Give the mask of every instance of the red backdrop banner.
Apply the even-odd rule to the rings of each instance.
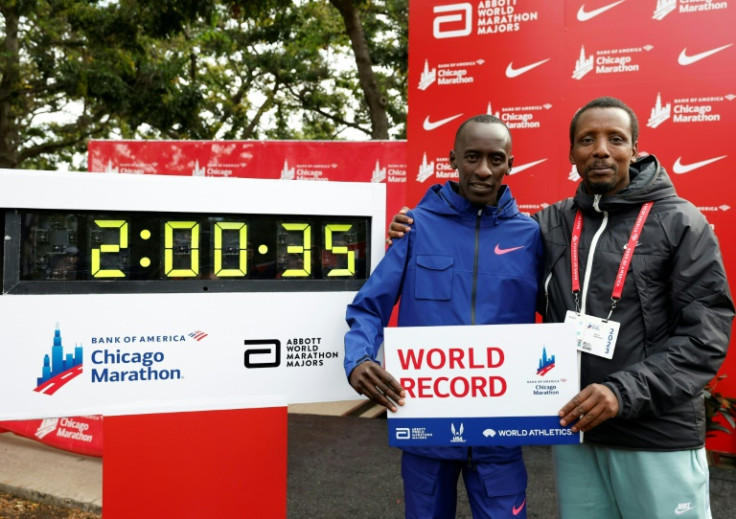
[[[736,251],[728,229],[736,226],[736,182],[731,174],[736,164],[730,137],[736,133],[736,69],[732,66],[736,57],[736,4],[706,0],[510,0],[440,1],[410,0],[409,25],[407,203],[414,205],[430,185],[456,176],[447,159],[458,123],[481,112],[497,115],[510,127],[513,138],[514,167],[508,181],[523,211],[532,213],[564,197],[572,196],[580,178],[568,160],[570,119],[577,109],[596,96],[609,95],[622,99],[637,113],[640,125],[639,152],[656,154],[668,171],[680,195],[690,200],[703,212],[719,237],[732,292],[736,289]],[[736,352],[729,353],[720,373],[731,374],[718,385],[726,395],[736,396]],[[710,449],[736,453],[736,435],[717,434],[707,442]]]

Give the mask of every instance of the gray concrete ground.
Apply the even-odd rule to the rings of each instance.
[[[399,467],[400,451],[387,447],[386,420],[290,413],[288,420],[288,494],[287,513],[289,519],[403,518],[403,497]],[[102,506],[102,460],[68,453],[8,433],[0,434],[0,490],[50,504],[67,506],[99,512]],[[529,474],[528,499],[528,518],[555,518],[557,514],[551,466],[551,455],[548,447],[531,447],[523,450]],[[711,495],[714,519],[736,518],[736,473],[731,462],[724,461],[711,469]],[[467,519],[471,517],[464,492],[460,490],[457,519]]]

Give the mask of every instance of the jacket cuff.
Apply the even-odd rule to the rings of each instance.
[[[621,417],[625,416],[628,411],[628,406],[625,404],[623,396],[615,382],[610,381],[602,383],[607,387],[613,392],[617,399],[619,404],[619,409],[617,417]],[[624,408],[627,407],[627,409]]]
[[[364,362],[373,360],[370,355],[366,355],[354,361],[351,365],[346,366],[346,372],[348,380],[349,380],[353,370],[360,364]]]

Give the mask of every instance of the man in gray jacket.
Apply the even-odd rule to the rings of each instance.
[[[579,342],[582,390],[560,410],[561,423],[584,432],[583,445],[553,447],[560,517],[607,519],[678,516],[710,519],[707,463],[705,457],[705,420],[702,390],[718,371],[727,351],[734,309],[717,240],[703,215],[689,202],[677,196],[671,180],[654,156],[637,157],[638,121],[632,110],[618,99],[603,96],[588,103],[573,116],[570,129],[570,159],[583,179],[574,197],[558,202],[533,215],[540,225],[545,246],[545,276],[539,310],[546,322],[577,321],[585,338]],[[395,217],[390,235],[394,238],[404,235],[406,219]]]

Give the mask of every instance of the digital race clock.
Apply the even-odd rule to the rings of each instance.
[[[214,291],[308,291],[357,290],[367,278],[371,269],[371,215],[350,214],[355,206],[346,207],[336,214],[327,209],[338,204],[344,195],[323,194],[311,202],[322,214],[300,212],[297,208],[306,200],[293,200],[290,191],[299,184],[265,180],[221,179],[215,181],[240,194],[224,200],[222,192],[206,194],[213,181],[190,186],[188,195],[173,191],[170,179],[120,175],[89,175],[52,173],[42,178],[28,172],[4,173],[33,181],[32,193],[47,189],[43,184],[49,181],[65,179],[64,200],[55,201],[59,207],[39,207],[38,202],[21,204],[12,198],[12,209],[4,202],[4,247],[3,292],[20,294],[166,292]],[[152,197],[148,211],[110,211],[110,200],[134,200]],[[215,197],[206,204],[215,210],[204,212],[197,208],[206,196]],[[59,206],[69,206],[70,196],[79,200],[72,211]]]

